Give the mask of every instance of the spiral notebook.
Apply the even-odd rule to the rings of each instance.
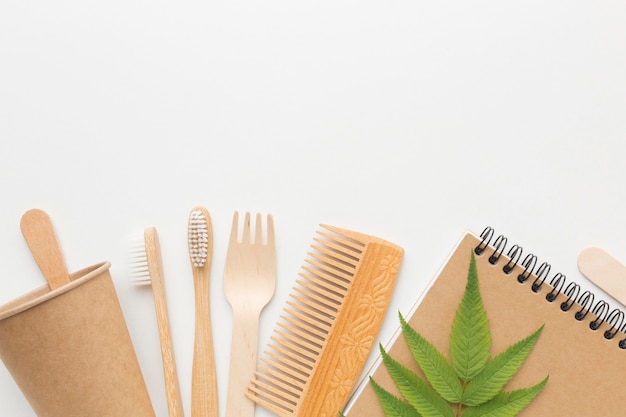
[[[406,317],[410,325],[414,328],[449,358],[449,344],[450,330],[455,313],[464,292],[471,252],[475,251],[480,290],[489,321],[493,342],[491,350],[492,357],[512,344],[535,331],[541,324],[545,326],[540,338],[521,368],[505,388],[506,391],[530,387],[549,375],[549,380],[544,389],[518,416],[522,417],[542,417],[579,416],[592,417],[617,416],[626,414],[626,405],[622,400],[625,387],[622,379],[626,373],[626,344],[623,324],[624,314],[620,309],[611,309],[606,301],[594,299],[592,292],[582,290],[580,285],[558,273],[550,272],[550,265],[545,262],[540,264],[536,256],[524,253],[519,245],[507,246],[507,239],[501,235],[496,237],[492,228],[486,228],[480,236],[466,232],[443,267]],[[367,378],[356,390],[345,411],[346,417],[384,417],[384,412]],[[422,376],[399,330],[386,347],[391,356]],[[379,360],[374,365],[370,374],[378,383],[389,391],[399,395],[385,367]]]

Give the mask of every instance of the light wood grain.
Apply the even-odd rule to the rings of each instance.
[[[211,220],[209,213],[204,207],[198,206],[193,209],[190,215],[189,226],[190,261],[193,275],[195,295],[195,332],[192,374],[191,417],[218,417],[218,391],[213,336],[212,331],[210,305],[210,272],[212,261],[213,239]],[[202,265],[194,261],[191,237],[192,229],[192,218],[196,216],[199,211],[206,221],[206,257]]]
[[[324,225],[325,230],[318,233],[292,294],[250,384],[247,394],[253,401],[282,417],[336,417],[347,401],[375,341],[391,298],[403,252],[399,246],[374,237]]]
[[[238,212],[234,213],[223,281],[225,295],[233,310],[233,329],[232,333],[230,365],[226,410],[226,417],[250,417],[254,416],[255,404],[244,395],[254,372],[257,360],[259,315],[274,295],[276,281],[276,266],[275,241],[273,219],[271,215],[267,215],[267,241],[263,243],[261,214],[257,214],[254,238],[251,242],[250,213],[246,213],[243,226],[242,239],[238,240]]]
[[[69,274],[66,268],[64,258],[50,218],[47,213],[39,209],[33,209],[26,212],[21,218],[20,227],[27,244],[37,264],[45,278],[51,290],[57,289],[70,282]]]
[[[604,290],[623,305],[626,306],[626,267],[619,261],[603,249],[595,247],[591,247],[583,250],[579,255],[577,261],[578,267],[581,274]]]
[[[166,395],[169,417],[183,417],[184,415],[174,353],[166,299],[163,268],[161,251],[157,232],[154,227],[149,227],[144,230],[144,238],[147,263],[154,300],[162,357]]]

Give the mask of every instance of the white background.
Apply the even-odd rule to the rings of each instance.
[[[186,231],[188,210],[201,203],[212,213],[215,243],[211,296],[220,392],[220,415],[224,415],[232,314],[222,292],[221,281],[232,214],[236,210],[274,214],[278,247],[278,289],[262,317],[261,348],[266,344],[320,222],[381,236],[406,248],[405,259],[380,340],[388,340],[397,325],[396,311],[407,311],[467,228],[477,233],[489,224],[575,281],[581,281],[575,259],[582,248],[597,244],[626,262],[626,24],[626,3],[619,1],[298,1],[166,1],[114,0],[103,2],[2,0],[0,8],[0,304],[44,284],[19,231],[20,216],[33,206],[46,210],[52,218],[71,271],[108,259],[157,416],[167,416],[158,337],[150,292],[131,286],[127,263],[128,238],[149,226],[157,226],[161,240],[176,357],[186,414],[190,415],[193,326],[193,286],[187,254]],[[0,366],[0,416],[35,416],[4,366]],[[257,407],[258,417],[272,414]]]

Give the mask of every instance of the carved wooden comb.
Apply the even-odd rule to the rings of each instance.
[[[262,355],[253,378],[248,388],[247,396],[258,404],[282,417],[336,417],[343,408],[361,372],[375,341],[391,298],[404,250],[396,245],[372,236],[323,225],[324,230],[318,231],[295,285],[269,343]]]

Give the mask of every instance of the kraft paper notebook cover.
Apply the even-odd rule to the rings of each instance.
[[[519,371],[504,389],[508,391],[535,385],[549,375],[549,380],[544,389],[518,416],[529,417],[551,417],[570,416],[599,417],[624,415],[626,407],[623,401],[623,378],[626,373],[626,336],[623,331],[624,312],[610,308],[608,303],[594,298],[591,292],[581,290],[580,286],[560,273],[550,272],[549,264],[540,261],[534,255],[523,253],[522,248],[516,245],[508,247],[505,236],[495,237],[492,229],[488,228],[479,237],[469,232],[465,234],[443,267],[413,308],[405,317],[411,326],[437,347],[449,359],[449,340],[452,321],[464,291],[472,252],[477,248],[476,262],[480,291],[487,314],[493,342],[491,352],[492,357],[546,324],[541,336]],[[346,417],[384,417],[384,412],[371,386],[366,379],[357,389],[346,409]],[[397,333],[386,348],[390,355],[422,376],[401,333]],[[370,375],[387,390],[399,395],[384,365],[377,360]],[[571,306],[566,312],[562,308],[563,303]],[[500,257],[494,265],[489,261]],[[539,285],[538,292],[532,290]]]

